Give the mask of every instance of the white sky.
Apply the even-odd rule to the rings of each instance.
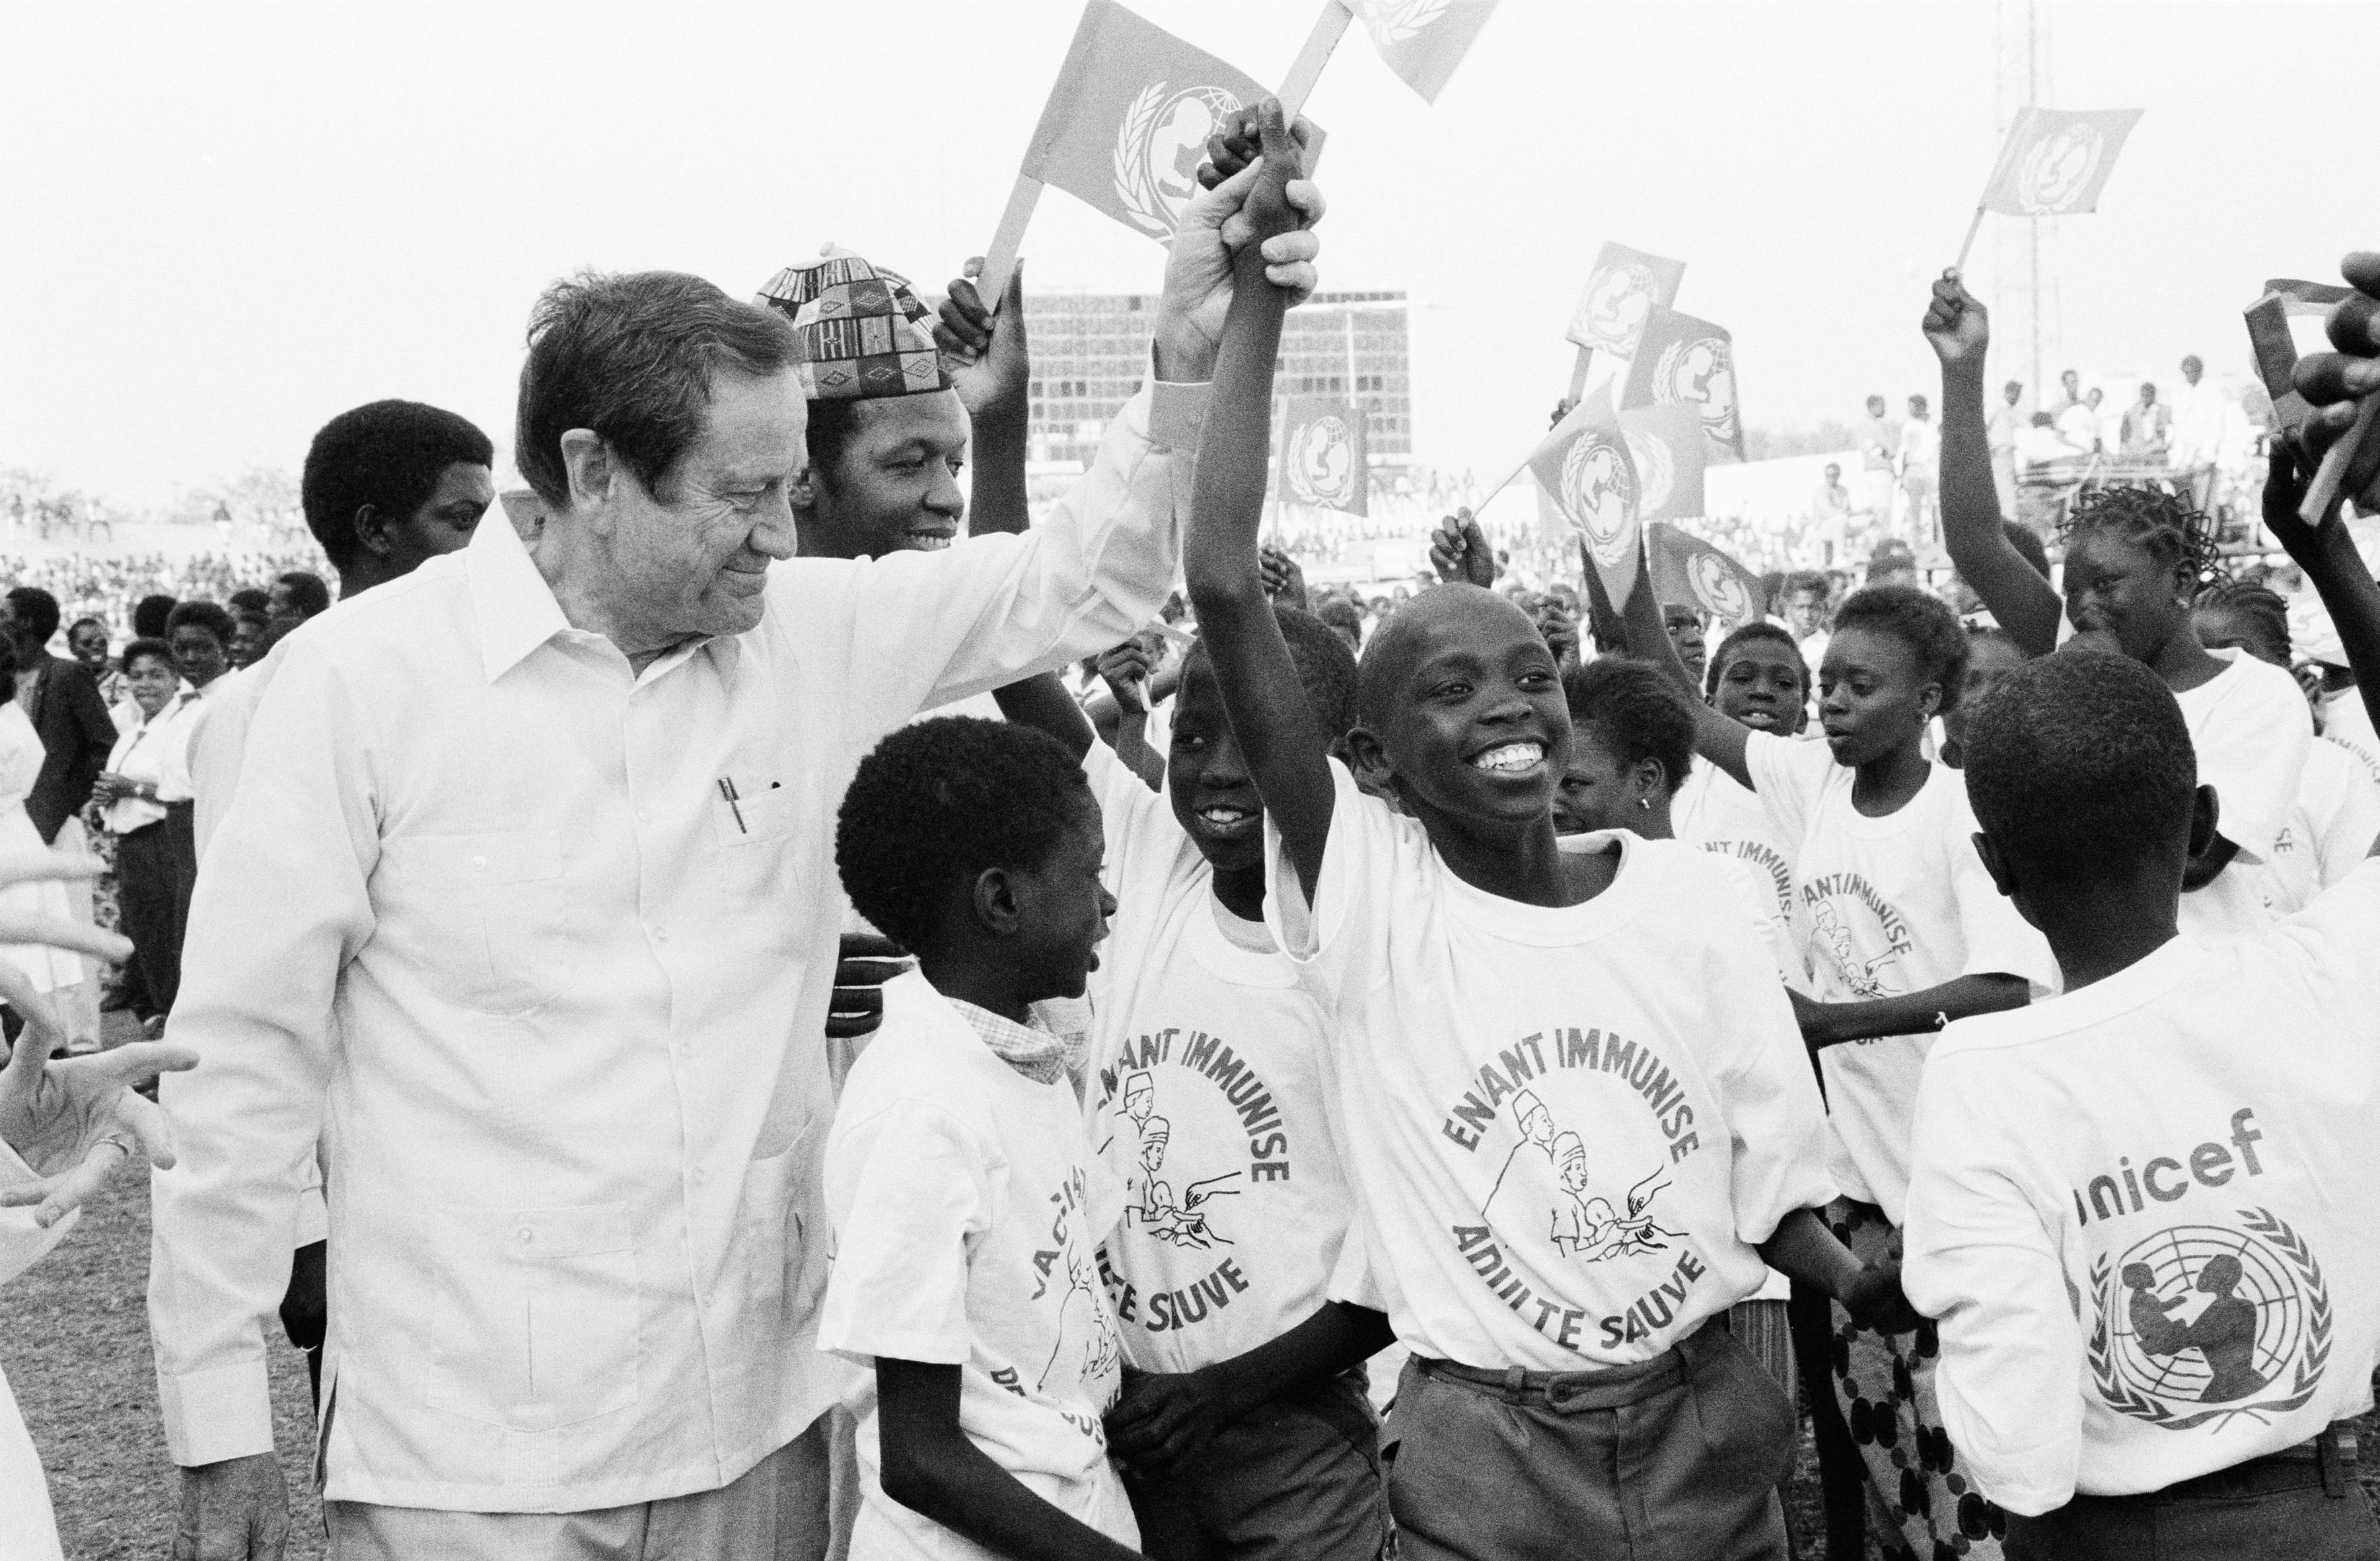
[[[830,238],[935,287],[986,242],[1079,9],[1076,0],[579,3],[46,4],[0,0],[0,459],[137,506],[256,461],[297,468],[312,430],[341,409],[393,394],[453,407],[505,446],[526,312],[545,281],[584,265],[696,271],[739,295]],[[1561,329],[1599,241],[1611,238],[1689,262],[1678,306],[1733,330],[1747,421],[1768,428],[1856,417],[1864,395],[1935,389],[1933,362],[1915,329],[1929,276],[1951,259],[1998,147],[1997,46],[2005,8],[1989,4],[1659,4],[1507,0],[1434,110],[1408,92],[1351,30],[1308,108],[1328,128],[1325,286],[1404,288],[1413,295],[1417,456],[1443,466],[1497,467],[1536,430],[1569,373]],[[2374,244],[2361,101],[2323,63],[2380,49],[2380,6],[2219,4],[2050,4],[2049,104],[2147,109],[2095,214],[2054,223],[2059,310],[2046,367],[2169,377],[2186,350],[2228,373],[2247,360],[2240,313],[2267,275],[2332,276],[2344,250]],[[1053,191],[1025,247],[1034,287],[1153,290],[1162,250]],[[1319,0],[1126,0],[1144,15],[1268,81],[1286,71]],[[2022,262],[2017,220],[1992,216],[1969,271],[2009,329],[1994,374],[2030,378],[2021,299],[1998,285],[1997,261]]]

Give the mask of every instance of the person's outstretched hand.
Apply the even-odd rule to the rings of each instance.
[[[1259,233],[1245,206],[1262,171],[1252,163],[1220,179],[1191,201],[1174,232],[1154,336],[1160,379],[1197,384],[1209,378],[1232,294],[1234,255],[1250,242],[1259,243],[1269,282],[1288,293],[1290,307],[1302,302],[1317,288],[1319,241],[1310,229],[1323,218],[1326,204],[1319,188],[1303,177],[1291,177],[1281,193],[1299,219],[1290,229]],[[1289,132],[1301,152],[1313,128],[1301,118]]]
[[[1981,368],[1989,339],[1988,315],[1984,306],[1966,290],[1957,272],[1949,270],[1932,286],[1931,298],[1922,326],[1927,340],[1946,367]]]
[[[1014,267],[1003,297],[1004,305],[996,315],[984,302],[977,287],[984,259],[978,255],[966,261],[962,277],[952,281],[932,334],[962,401],[973,420],[1002,415],[1021,418],[1026,416],[1030,364],[1022,288],[1022,261]]]
[[[85,1201],[139,1149],[158,1170],[176,1164],[167,1118],[156,1104],[132,1091],[162,1073],[197,1066],[195,1051],[157,1043],[139,1043],[87,1056],[54,1060],[53,1055],[67,1037],[50,1003],[14,965],[0,964],[0,995],[25,1021],[5,1069],[0,1069],[0,1138],[23,1159],[36,1179],[0,1189],[0,1207],[36,1207],[35,1223],[47,1229]]]
[[[1497,577],[1497,559],[1471,509],[1463,507],[1441,520],[1430,536],[1429,559],[1441,582],[1465,582],[1491,589]]]

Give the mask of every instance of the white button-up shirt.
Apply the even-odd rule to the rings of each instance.
[[[298,1189],[324,1137],[332,1225],[324,1460],[329,1498],[472,1511],[579,1511],[721,1487],[805,1429],[849,1381],[813,1341],[828,1253],[820,1164],[832,1109],[822,1043],[841,909],[832,823],[858,759],[917,711],[1060,666],[1120,640],[1152,617],[1174,579],[1203,387],[1160,386],[1127,405],[1085,480],[1042,527],[931,554],[777,563],[758,628],[675,649],[638,675],[608,639],[573,628],[500,510],[470,543],[291,639],[253,721],[237,796],[200,872],[173,1031],[203,1062],[164,1086],[181,1164],[157,1178],[150,1304],[170,1456],[192,1466],[271,1448],[262,1327],[285,1291]]]
[[[158,783],[161,798],[164,792],[164,776],[172,746],[188,741],[190,730],[188,723],[200,693],[183,685],[153,716],[141,716],[138,705],[132,706],[139,723],[121,733],[105,765],[108,772],[134,779]],[[103,814],[111,832],[120,836],[165,819],[166,811],[162,801],[127,795],[108,805]]]

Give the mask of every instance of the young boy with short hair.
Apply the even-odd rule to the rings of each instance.
[[[2288,1556],[2296,1561],[2380,1557],[2380,1535],[2354,1478],[2352,1436],[2337,1423],[2372,1407],[2370,1370],[2380,1332],[2380,1207],[2353,1185],[2370,1163],[2380,1093],[2380,867],[2369,863],[2265,936],[2203,947],[2177,927],[2186,865],[2215,835],[2219,798],[2200,781],[2185,713],[2155,671],[2138,662],[2084,648],[2064,651],[2012,672],[1970,722],[1966,774],[1986,869],[2056,952],[2067,995],[2039,1006],[1960,1020],[1936,1043],[1919,1091],[1907,1231],[1907,1290],[1940,1325],[1939,1392],[1946,1427],[1982,1494],[2007,1509],[2010,1560]],[[2329,604],[2361,672],[2380,672],[2380,599],[2338,522],[2312,532],[2289,519],[2279,531]],[[2290,483],[2292,455],[2283,446],[2273,481]]]
[[[1227,319],[1197,469],[1188,579],[1224,705],[1268,814],[1267,922],[1333,1021],[1343,1150],[1358,1190],[1357,1239],[1399,1337],[1414,1348],[1389,1426],[1397,1447],[1388,1484],[1401,1555],[1417,1561],[1547,1555],[1785,1555],[1774,1482],[1791,1456],[1793,1408],[1718,1318],[1763,1281],[1762,1259],[1822,1280],[1865,1311],[1898,1290],[1887,1270],[1862,1271],[1809,1212],[1829,1199],[1822,1107],[1783,993],[1719,864],[1689,846],[1603,833],[1557,840],[1550,809],[1571,734],[1554,655],[1524,612],[1489,591],[1462,583],[1426,590],[1380,628],[1362,663],[1354,762],[1403,805],[1394,814],[1331,758],[1263,591],[1257,554],[1281,296],[1245,278]],[[1294,219],[1279,195],[1299,155],[1269,104],[1256,111],[1265,169],[1245,209],[1259,234]]]
[[[1093,1020],[1088,1101],[1102,1162],[1125,1189],[1122,1223],[1107,1236],[1105,1276],[1121,1322],[1127,1377],[1108,1424],[1149,1556],[1177,1561],[1279,1554],[1308,1561],[1376,1561],[1389,1533],[1363,1361],[1391,1341],[1381,1312],[1329,1298],[1352,1219],[1352,1199],[1337,1145],[1328,1023],[1264,925],[1263,806],[1226,718],[1212,662],[1198,645],[1182,665],[1161,794],[1100,742],[1063,692],[1019,686],[1002,691],[1011,718],[1035,723],[1077,754],[1102,808],[1109,878],[1121,903],[1106,954],[1089,986]],[[1334,738],[1354,725],[1356,662],[1337,634],[1313,615],[1276,604],[1273,612],[1316,725]]]
[[[888,737],[859,764],[837,821],[836,866],[856,909],[918,958],[919,968],[884,983],[882,1025],[847,1079],[826,1149],[825,1194],[837,1241],[818,1342],[874,1369],[858,1402],[864,1497],[851,1553],[859,1558],[973,1555],[1113,1561],[1136,1554],[1137,1532],[1100,1423],[1121,1383],[1116,1320],[1098,1275],[1097,1246],[1120,1212],[1114,1188],[1094,1164],[1063,1040],[1034,1023],[1033,1003],[1082,994],[1115,904],[1102,885],[1099,808],[1074,759],[1042,732],[964,716],[913,724]]]

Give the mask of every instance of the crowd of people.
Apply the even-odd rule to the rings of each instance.
[[[138,1151],[153,1165],[150,1308],[165,1442],[182,1480],[177,1556],[276,1561],[288,1526],[264,1361],[275,1317],[315,1370],[315,1463],[335,1557],[1227,1557],[1791,1556],[1780,1499],[1807,1403],[1831,1555],[2371,1557],[2380,1547],[2344,1421],[2369,1409],[2380,1338],[2380,1212],[2353,1193],[2380,1097],[2379,591],[2337,510],[2301,518],[2315,463],[2380,386],[2380,256],[2352,256],[2329,352],[2299,365],[2309,417],[2272,446],[2263,512],[2324,616],[2224,572],[2204,514],[2177,484],[2112,485],[2076,503],[2049,554],[1996,487],[1983,305],[1946,275],[1922,322],[1941,367],[1937,484],[1858,581],[1797,571],[1738,624],[1515,551],[1459,508],[1430,531],[1427,574],[1376,598],[1315,591],[1265,532],[1269,411],[1282,313],[1316,287],[1321,192],[1301,175],[1308,133],[1263,104],[1218,134],[1167,259],[1149,374],[1068,495],[1031,514],[1023,334],[962,278],[935,317],[895,275],[843,251],[781,271],[747,304],[686,274],[580,274],[536,302],[515,451],[526,488],[497,495],[488,436],[438,408],[382,400],[330,419],[305,459],[305,517],[336,578],[283,570],[262,601],[141,601],[127,645],[28,584],[7,596],[17,696],[0,702],[0,782],[23,781],[19,850],[0,852],[0,987],[17,1036],[1,1098],[0,1276],[38,1257],[103,1176]],[[40,1467],[0,1396],[0,1554],[56,1557]],[[64,977],[125,957],[158,1039],[92,1055]],[[94,872],[68,826],[112,841],[121,939],[71,902]],[[1927,536],[1957,569],[1959,607],[1919,585]]]

